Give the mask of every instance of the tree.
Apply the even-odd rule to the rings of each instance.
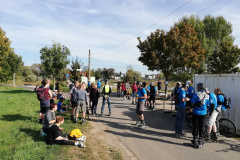
[[[70,56],[70,52],[68,48],[65,46],[58,43],[53,42],[52,47],[45,47],[40,50],[40,55],[41,53],[40,60],[41,58],[41,63],[44,67],[44,69],[47,75],[50,76],[52,75],[54,80],[54,90],[55,88],[55,77],[59,76],[60,75],[62,70],[66,68],[66,66],[71,62],[68,60],[68,56]]]
[[[95,69],[94,75],[96,79],[97,80],[101,78],[101,73],[102,71],[99,67],[96,71]]]
[[[201,63],[200,67],[196,70],[193,72],[200,74],[206,72],[210,72],[212,71],[211,66],[213,65],[209,63],[213,62],[208,58],[212,57],[213,53],[220,50],[222,42],[226,42],[233,43],[234,39],[232,35],[232,27],[231,23],[227,22],[222,16],[214,17],[207,15],[204,19],[200,19],[199,17],[192,15],[190,16],[184,16],[184,17],[180,19],[178,23],[175,23],[175,27],[176,26],[180,28],[182,27],[183,22],[187,22],[191,24],[192,26],[198,34],[198,38],[202,45],[202,49],[206,50],[205,55],[205,61]]]
[[[37,76],[44,75],[43,71],[44,69],[42,64],[39,64],[35,63],[31,65],[30,68],[32,70],[33,74]]]
[[[4,57],[5,57],[3,62],[1,64],[2,71],[1,69],[0,72],[1,81],[6,81],[10,79],[13,79],[13,74],[16,73],[16,75],[19,75],[22,68],[24,64],[22,61],[22,57],[17,55],[12,51],[10,51],[9,54],[5,55]]]
[[[112,68],[107,69],[109,70],[109,76],[112,78],[113,77],[115,73],[115,70],[116,69]]]
[[[83,61],[82,63],[80,59],[79,61],[77,55],[74,61],[72,58],[72,62],[70,71],[71,75],[71,79],[74,81],[79,81],[81,78],[80,71],[77,71],[77,69],[82,69],[83,63]]]
[[[33,73],[30,67],[28,66],[23,66],[22,71],[22,75],[23,77],[27,77],[29,75],[33,75]]]
[[[215,50],[211,56],[209,58],[209,68],[211,73],[216,73],[220,74],[225,73],[237,72],[239,68],[237,67],[236,67],[240,61],[240,49],[236,46],[234,46],[231,42],[227,41],[221,43],[220,46],[219,50]]]
[[[109,79],[110,78],[109,71],[108,69],[104,68],[103,67],[102,73],[101,73],[104,79]]]
[[[7,39],[6,32],[3,31],[1,27],[0,28],[0,71],[1,69],[2,64],[1,66],[1,64],[8,54],[11,52],[13,53],[13,49],[10,47],[11,43],[11,41],[9,39],[8,37]]]
[[[156,70],[158,71],[162,71],[166,80],[169,80],[174,70],[180,67],[183,68],[187,68],[194,69],[199,67],[201,63],[204,59],[204,51],[201,47],[201,44],[197,38],[197,34],[194,30],[189,23],[184,23],[182,28],[180,29],[176,26],[172,27],[170,31],[166,33],[162,30],[157,30],[149,35],[145,41],[141,41],[138,36],[139,43],[137,46],[141,53],[141,54],[138,60],[148,67],[148,69],[152,71]]]
[[[139,81],[143,78],[141,78],[141,73],[137,71],[134,71],[134,69],[130,64],[128,67],[127,65],[127,70],[126,75],[124,79],[124,81],[131,81],[129,82]]]

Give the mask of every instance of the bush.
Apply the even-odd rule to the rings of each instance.
[[[32,74],[33,75],[27,75],[25,78],[25,82],[37,82],[38,81],[38,77],[37,76]]]

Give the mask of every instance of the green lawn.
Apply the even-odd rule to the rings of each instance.
[[[45,144],[45,139],[40,136],[40,132],[42,125],[38,124],[39,102],[36,97],[36,93],[26,90],[18,88],[4,86],[0,86],[0,127],[1,125],[0,134],[0,155],[1,159],[25,159],[23,160],[32,159],[45,159],[49,160],[54,159],[98,159],[94,156],[92,147],[90,146],[95,145],[87,141],[87,148],[84,149],[73,146],[56,146],[58,145],[49,146]],[[91,129],[91,125],[87,124],[83,125],[78,124],[74,124],[70,121],[70,117],[69,113],[64,113],[65,122],[62,127],[64,128],[64,133],[70,133],[71,129],[79,128],[82,132],[87,133]],[[107,152],[100,153],[96,153],[101,156],[105,159],[115,159],[117,153],[109,156]],[[121,153],[120,158],[121,160]]]

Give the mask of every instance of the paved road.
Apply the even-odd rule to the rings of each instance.
[[[236,141],[222,137],[221,136],[218,143],[207,143],[204,147],[200,149],[196,149],[192,147],[190,141],[192,138],[189,128],[185,125],[184,127],[188,133],[188,137],[182,139],[174,137],[174,125],[175,119],[169,115],[163,113],[160,109],[155,111],[146,110],[144,114],[145,116],[147,128],[144,130],[139,129],[135,127],[137,116],[135,113],[135,105],[131,105],[131,101],[123,101],[122,98],[112,97],[112,113],[111,117],[107,116],[108,112],[107,106],[105,106],[105,116],[101,117],[97,117],[98,121],[102,122],[110,128],[107,131],[117,136],[122,143],[139,159],[144,160],[154,160],[165,159],[163,160],[171,159],[169,160],[178,159],[204,159],[209,160],[214,159],[218,160],[235,159],[240,159],[240,143]],[[98,108],[98,114],[100,111],[102,101],[100,98]],[[162,107],[161,106],[157,106],[157,109]]]

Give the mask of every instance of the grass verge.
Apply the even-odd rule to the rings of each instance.
[[[89,136],[86,144],[87,148],[83,149],[73,146],[61,146],[57,145],[49,146],[45,144],[45,139],[40,136],[40,132],[42,125],[38,124],[39,102],[36,97],[36,93],[24,89],[4,86],[0,86],[0,102],[1,106],[0,119],[0,124],[1,128],[0,133],[0,154],[1,159],[43,159],[51,160],[58,159],[122,159],[120,153],[111,148],[108,150],[113,150],[112,154],[108,154],[108,152],[101,149],[101,143],[92,143]],[[69,113],[61,114],[65,117],[65,122],[62,127],[64,128],[64,133],[69,133],[73,129],[78,128],[87,136],[92,127],[90,123],[84,124],[86,125],[75,124],[70,121],[70,117]],[[94,147],[100,147],[95,150],[91,149]],[[100,157],[96,156],[100,155]]]

